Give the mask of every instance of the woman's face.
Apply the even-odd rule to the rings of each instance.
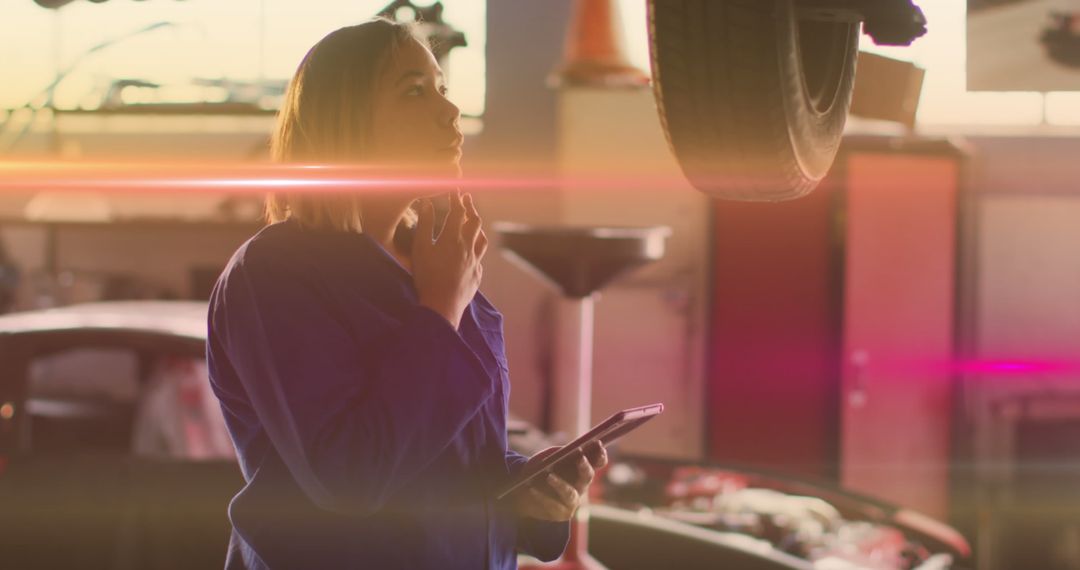
[[[417,40],[409,39],[385,64],[376,85],[371,136],[373,161],[377,163],[409,164],[436,176],[460,177],[461,146],[463,139],[459,126],[460,110],[446,98],[446,84],[441,70],[432,53]]]

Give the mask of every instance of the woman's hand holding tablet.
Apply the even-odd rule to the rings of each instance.
[[[613,415],[573,441],[562,447],[550,448],[536,455],[526,466],[521,475],[498,491],[496,498],[502,499],[515,492],[526,493],[543,492],[534,488],[545,482],[559,495],[559,490],[566,491],[558,482],[567,483],[577,480],[581,475],[580,469],[587,468],[590,482],[593,468],[598,468],[600,463],[606,464],[606,446],[659,414],[663,411],[663,404],[659,403],[620,411]],[[548,477],[553,473],[555,477]]]

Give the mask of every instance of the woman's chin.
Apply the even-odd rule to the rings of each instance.
[[[443,195],[459,188],[463,173],[460,165],[456,160],[451,162],[446,161],[440,162],[428,162],[417,164],[411,170],[410,177],[413,177],[420,186],[418,194],[428,197]]]
[[[415,160],[381,161],[380,165],[390,177],[398,179],[410,186],[416,184],[416,194],[425,196],[443,194],[459,187],[463,172],[460,162],[460,155],[450,157],[440,157]]]
[[[459,180],[463,177],[463,171],[461,167],[459,157],[453,159],[430,163],[426,167],[431,176],[437,179],[441,182],[451,182]]]

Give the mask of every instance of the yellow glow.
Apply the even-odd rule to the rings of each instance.
[[[174,23],[125,40],[84,59],[56,91],[57,106],[64,108],[93,105],[102,97],[108,78],[146,79],[161,83],[186,82],[194,77],[248,81],[260,78],[289,79],[305,53],[322,36],[339,27],[364,21],[386,4],[385,0],[312,0],[304,3],[291,0],[199,0],[148,2],[113,1],[100,4],[77,0],[57,11],[42,9],[30,0],[20,0],[6,4],[0,23],[0,70],[5,82],[0,94],[0,110],[24,103],[52,81],[56,68],[67,68],[91,47],[160,21]],[[466,114],[481,114],[484,88],[485,4],[484,0],[456,0],[446,3],[446,20],[466,34],[470,47],[453,50],[448,67],[454,70],[449,75],[450,94]],[[260,42],[260,13],[264,32]]]
[[[14,416],[15,409],[13,404],[7,402],[0,406],[0,419],[9,420]]]
[[[193,76],[250,80],[260,77],[288,78],[308,47],[330,30],[353,21],[364,20],[386,3],[382,0],[315,0],[306,3],[289,0],[188,0],[184,2],[74,2],[58,11],[46,10],[27,0],[7,5],[0,26],[0,70],[6,82],[0,93],[0,109],[21,104],[51,81],[56,66],[65,67],[94,44],[155,22],[168,21],[178,24],[150,32],[88,58],[56,92],[59,106],[92,105],[102,95],[103,77],[116,76],[183,81]],[[925,125],[1038,125],[1045,117],[1053,124],[1080,124],[1080,99],[1057,93],[1045,99],[1038,93],[975,93],[966,91],[966,10],[964,1],[925,0],[920,3],[930,20],[930,33],[908,48],[880,48],[864,37],[862,48],[919,64],[928,70],[918,122]],[[466,114],[481,114],[484,94],[485,6],[484,0],[456,0],[446,3],[448,20],[468,35],[471,48],[454,51],[449,65],[450,95]],[[644,0],[620,0],[630,59],[642,69],[649,70]],[[264,52],[259,56],[259,6],[264,6]],[[59,58],[54,60],[53,39],[58,40]]]

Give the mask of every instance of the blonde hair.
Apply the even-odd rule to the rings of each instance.
[[[386,63],[410,38],[428,44],[419,34],[415,23],[400,23],[379,17],[364,23],[335,30],[316,43],[303,58],[286,91],[270,144],[271,156],[276,163],[342,163],[355,164],[363,161],[369,151],[369,135],[376,83]],[[360,196],[347,193],[319,194],[302,192],[298,193],[270,193],[265,202],[265,221],[272,223],[292,218],[308,228],[361,232],[363,228],[363,215]],[[416,225],[417,213],[410,207],[403,222],[410,228]]]

